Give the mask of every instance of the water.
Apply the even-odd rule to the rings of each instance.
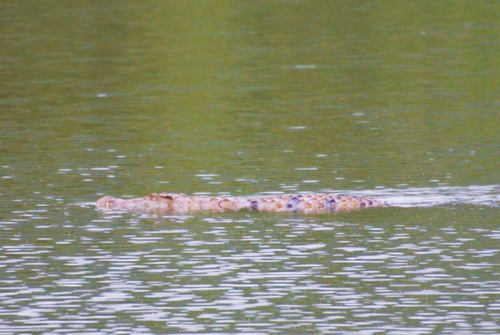
[[[190,332],[291,332],[418,333],[493,333],[497,331],[500,306],[498,299],[498,208],[468,206],[407,209],[384,208],[341,214],[317,216],[296,216],[259,213],[228,213],[154,217],[140,214],[101,214],[88,207],[73,204],[58,210],[18,213],[18,218],[2,224],[3,236],[2,257],[1,326],[5,333],[37,330],[49,333],[75,333],[80,331],[102,333],[136,332],[143,333]]]
[[[498,98],[498,4],[471,1],[430,3],[364,4],[345,2],[183,2],[107,2],[3,1],[0,13],[0,116],[0,334],[25,333],[68,334],[195,333],[499,334],[500,330],[499,221],[500,181]],[[389,203],[388,207],[353,212],[318,215],[283,215],[249,212],[153,216],[144,213],[98,212],[93,204],[100,196],[136,197],[160,191],[237,196],[315,191],[375,197]]]

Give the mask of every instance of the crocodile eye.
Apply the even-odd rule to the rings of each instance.
[[[157,197],[159,197],[169,200],[174,200],[173,196],[170,194],[165,193],[161,193],[157,195],[159,196]]]

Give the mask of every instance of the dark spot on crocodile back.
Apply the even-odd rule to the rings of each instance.
[[[325,202],[325,207],[327,211],[336,211],[338,207],[339,201],[343,200],[341,199],[343,198],[339,198],[333,197],[329,199]]]
[[[332,199],[327,200],[325,203],[324,207],[328,210],[334,210],[336,207],[336,202],[337,202],[335,198],[330,198]]]
[[[299,197],[295,196],[288,201],[287,206],[288,209],[298,210],[297,206],[301,203],[301,199]]]
[[[254,200],[250,202],[250,208],[253,210],[259,210],[259,202],[256,200]]]

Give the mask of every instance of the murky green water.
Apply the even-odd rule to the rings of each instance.
[[[460,1],[383,3],[284,1],[277,2],[207,1],[80,1],[74,2],[6,0],[0,3],[0,333],[105,334],[197,332],[224,333],[492,334],[500,332],[499,212],[500,188],[499,6],[494,2]],[[140,213],[100,213],[91,203],[104,194],[125,197],[160,191],[241,195],[260,193],[316,191],[367,195],[386,200],[392,207],[331,215],[280,215],[248,212],[155,217]]]

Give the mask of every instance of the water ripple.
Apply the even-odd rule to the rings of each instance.
[[[420,334],[440,332],[495,333],[500,315],[498,269],[497,225],[492,211],[479,217],[474,209],[460,207],[460,216],[451,210],[418,209],[367,211],[330,216],[288,216],[242,213],[154,217],[123,213],[105,214],[89,211],[94,216],[82,222],[81,213],[89,213],[87,208],[74,206],[67,209],[73,215],[62,215],[63,225],[59,226],[25,216],[29,222],[9,220],[3,231],[5,243],[0,248],[0,327],[7,333],[22,333],[34,328],[47,333],[160,333],[183,332],[279,333],[296,332],[337,333],[341,332],[394,334],[400,332]],[[50,206],[44,214],[55,217],[56,213]]]

